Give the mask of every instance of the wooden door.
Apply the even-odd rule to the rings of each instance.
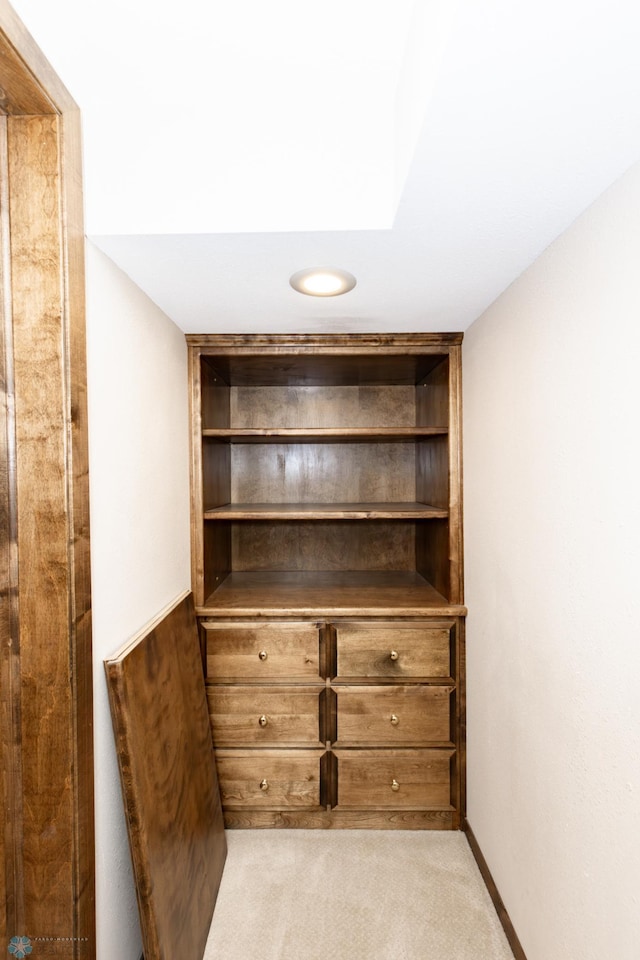
[[[80,128],[78,109],[7,2],[0,0],[0,409],[0,572],[3,588],[0,598],[0,734],[3,748],[1,774],[5,800],[0,845],[0,949],[6,950],[12,937],[25,937],[38,957],[95,957],[92,699],[84,292]]]

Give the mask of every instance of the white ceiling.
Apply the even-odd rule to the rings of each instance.
[[[178,8],[167,0],[13,0],[13,5],[81,107],[85,137],[85,197],[87,234],[186,332],[464,330],[581,211],[640,157],[640,6],[636,0],[338,0],[306,5],[298,0],[183,0]],[[358,286],[344,297],[315,299],[296,294],[287,283],[292,272],[316,264],[338,265],[357,275]]]

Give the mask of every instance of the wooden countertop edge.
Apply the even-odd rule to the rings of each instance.
[[[330,608],[326,606],[318,607],[275,607],[271,608],[244,606],[222,606],[216,607],[196,607],[197,617],[216,618],[231,618],[246,617],[267,620],[277,618],[296,619],[303,618],[322,619],[363,617],[375,619],[384,618],[397,619],[411,617],[421,618],[448,617],[466,617],[468,608],[463,605],[452,605],[432,607],[417,606],[413,607],[403,607],[401,611],[396,607],[340,607]]]

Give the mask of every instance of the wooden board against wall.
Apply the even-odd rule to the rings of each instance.
[[[141,923],[145,960],[173,960],[180,957],[198,960],[203,954],[227,851],[205,692],[204,677],[192,594],[187,594],[161,615],[158,620],[105,663]]]

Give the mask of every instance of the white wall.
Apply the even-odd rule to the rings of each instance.
[[[466,333],[464,348],[466,584],[468,608],[469,818],[529,960],[637,960],[640,940],[640,635],[638,576],[640,572],[640,168],[638,164],[610,189],[518,279]]]
[[[87,330],[94,668],[97,911],[98,960],[138,960],[142,948],[103,665],[103,661],[190,585],[188,410],[187,358],[184,334],[106,257],[88,242],[86,250],[87,286]]]

